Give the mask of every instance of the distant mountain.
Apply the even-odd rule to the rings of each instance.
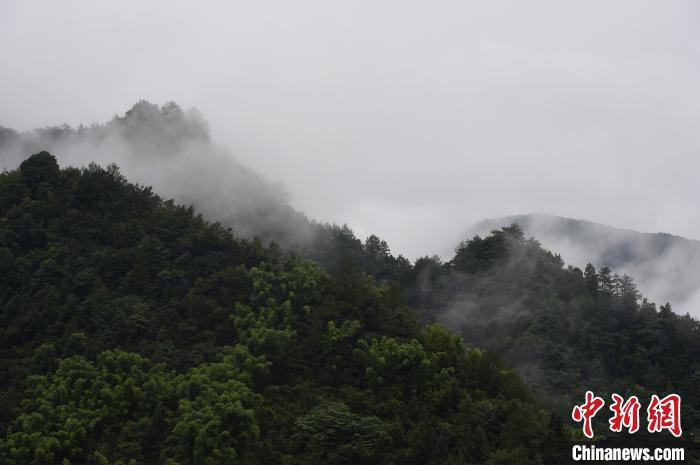
[[[279,184],[272,183],[256,172],[240,163],[235,155],[211,141],[207,122],[196,109],[184,111],[173,101],[160,106],[141,99],[121,116],[117,115],[109,122],[74,128],[66,124],[23,132],[0,126],[0,170],[13,169],[32,154],[47,150],[55,155],[62,167],[79,167],[97,163],[103,166],[114,163],[127,178],[142,185],[149,186],[164,197],[186,205],[193,205],[205,218],[231,228],[236,236],[249,239],[258,238],[265,243],[273,241],[288,251],[294,251],[331,269],[336,268],[342,255],[352,254],[359,260],[369,262],[378,277],[386,274],[391,264],[376,262],[372,249],[382,245],[388,250],[386,243],[372,235],[364,245],[347,226],[321,223],[310,219],[290,205],[288,195]],[[406,259],[397,256],[399,264],[405,267]]]
[[[700,323],[691,317],[676,315],[670,305],[656,305],[648,301],[632,280],[608,268],[566,266],[560,256],[547,250],[535,239],[527,238],[517,224],[462,241],[450,262],[442,263],[438,256],[418,259],[411,271],[409,302],[425,322],[438,322],[458,332],[467,344],[488,349],[507,358],[542,402],[565,415],[570,413],[571,406],[588,388],[603,393],[635,393],[641,400],[656,392],[677,392],[684,400],[683,416],[688,431],[696,431],[700,423]]]
[[[110,122],[74,128],[66,124],[21,133],[11,129],[0,126],[0,169],[12,169],[29,155],[45,150],[55,154],[62,166],[82,166],[94,162],[104,165],[116,163],[124,174],[139,184],[151,186],[161,194],[180,203],[193,205],[208,218],[232,227],[237,235],[249,238],[257,236],[266,241],[274,240],[285,245],[296,245],[308,243],[316,228],[304,215],[291,207],[283,189],[237,161],[234,155],[211,141],[207,123],[196,109],[184,111],[174,102],[158,105],[143,100],[138,102],[122,116],[115,116]]]
[[[670,302],[677,312],[700,316],[700,241],[693,240],[665,233],[643,233],[613,227],[584,220],[537,214],[516,215],[482,221],[471,228],[466,237],[488,234],[492,230],[515,223],[519,225],[527,236],[534,236],[545,248],[558,251],[566,263],[582,267],[589,263],[599,268],[607,266],[621,274],[627,274],[634,278],[640,289],[646,296],[660,304]]]

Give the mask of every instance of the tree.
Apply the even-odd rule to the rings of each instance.
[[[296,437],[302,448],[304,456],[304,463],[315,464],[320,463],[357,465],[377,463],[387,448],[387,443],[390,439],[386,425],[376,416],[364,416],[353,413],[348,406],[341,402],[324,401],[309,411],[309,413],[299,418],[294,422],[297,429]]]
[[[54,180],[59,176],[59,167],[56,158],[45,150],[33,155],[21,163],[19,169],[21,178],[27,187],[31,187],[35,191],[40,184]]]
[[[612,273],[610,267],[604,267],[600,269],[598,275],[599,287],[601,292],[605,294],[611,294],[614,289],[614,285]]]
[[[584,273],[584,279],[586,284],[586,288],[589,293],[594,293],[598,290],[599,286],[599,279],[594,266],[590,263],[588,263],[585,268]]]

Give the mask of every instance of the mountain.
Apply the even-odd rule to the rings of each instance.
[[[75,129],[66,124],[21,133],[0,126],[0,168],[14,168],[30,154],[46,150],[56,155],[62,166],[85,166],[95,162],[105,165],[116,163],[127,178],[142,185],[152,186],[160,194],[181,204],[192,205],[208,219],[233,229],[236,236],[250,239],[257,238],[264,242],[272,242],[316,261],[328,268],[337,267],[342,254],[366,255],[362,260],[371,262],[372,256],[347,226],[320,223],[309,219],[290,205],[288,197],[280,185],[270,183],[264,177],[238,162],[235,156],[211,141],[206,121],[196,109],[184,111],[173,101],[161,106],[143,100],[138,102],[122,116],[115,116],[110,122]],[[375,236],[371,236],[370,247],[389,247]],[[405,265],[408,260],[397,256],[398,263]],[[386,264],[376,264],[385,269]]]
[[[700,241],[688,239],[665,233],[642,233],[612,227],[583,220],[536,214],[511,216],[482,221],[471,228],[467,236],[488,234],[491,230],[517,223],[527,236],[535,237],[548,249],[557,251],[567,263],[583,267],[589,262],[599,268],[608,267],[619,273],[632,276],[642,292],[658,303],[670,302],[680,312],[700,317]]]
[[[682,395],[684,437],[700,429],[700,322],[645,299],[632,278],[605,265],[570,265],[517,225],[482,225],[489,232],[461,241],[449,262],[434,256],[411,261],[392,254],[388,243],[373,234],[362,242],[348,226],[316,224],[291,208],[281,191],[214,146],[198,114],[141,102],[121,117],[89,128],[62,127],[22,134],[0,130],[1,160],[23,159],[0,175],[0,295],[0,462],[11,464],[313,464],[458,464],[559,464],[570,452],[570,441],[581,438],[580,426],[570,420],[571,409],[589,389],[604,397],[616,392],[642,398],[674,392]],[[611,239],[604,257],[620,267],[669,255],[678,238],[666,237],[670,245],[655,237],[642,251]],[[600,246],[606,228],[573,221],[564,252]],[[63,151],[59,159],[44,150],[24,159],[19,152],[46,145]],[[598,416],[596,433],[608,438],[606,419]],[[689,259],[677,272],[694,274],[697,262]],[[144,179],[151,179],[167,196],[158,197]],[[113,158],[127,167],[91,163]],[[562,237],[563,225],[549,235]]]
[[[398,262],[389,260],[386,244],[376,239],[359,246],[367,253],[355,255],[357,241],[351,241],[333,271],[275,247],[236,237],[228,229],[204,220],[195,210],[158,197],[151,189],[129,183],[115,166],[60,169],[53,155],[42,151],[23,161],[18,168],[0,175],[0,333],[0,462],[7,465],[150,464],[184,465],[283,464],[557,464],[566,452],[567,438],[576,432],[535,402],[514,370],[492,353],[465,346],[455,334],[437,325],[422,326],[403,302],[392,279],[377,281],[363,267],[383,273],[381,263],[393,269]],[[372,253],[378,260],[359,263]]]
[[[143,185],[153,186],[158,192],[181,203],[194,206],[209,218],[235,228],[236,235],[249,238],[258,237],[265,241],[274,241],[289,246],[304,246],[316,233],[316,226],[301,213],[291,207],[287,195],[282,188],[237,161],[234,155],[211,141],[207,123],[195,108],[184,112],[174,101],[160,106],[143,100],[138,102],[122,116],[116,116],[107,123],[73,128],[66,124],[20,133],[12,129],[0,127],[0,167],[7,169],[15,167],[29,154],[47,150],[56,155],[62,166],[83,166],[95,161],[104,165],[116,163],[128,178]]]
[[[418,259],[406,283],[408,301],[426,323],[438,322],[457,331],[468,345],[486,348],[504,357],[512,363],[539,399],[564,415],[587,390],[595,391],[598,395],[616,393],[648,398],[654,393],[678,393],[684,399],[683,416],[686,428],[692,431],[700,428],[700,322],[692,317],[676,315],[669,304],[658,307],[641,295],[632,279],[605,268],[566,266],[560,257],[543,248],[537,240],[527,237],[517,224],[461,242],[450,262],[443,263],[436,257]]]
[[[697,320],[676,315],[668,304],[658,308],[640,296],[633,282],[606,269],[569,267],[515,225],[462,242],[449,262],[426,256],[412,264],[391,255],[388,244],[373,235],[362,244],[347,227],[334,229],[335,266],[327,268],[276,247],[233,236],[231,230],[204,220],[195,210],[158,197],[149,188],[129,183],[115,165],[60,169],[54,156],[41,151],[0,176],[0,265],[5,279],[0,285],[0,457],[7,464],[114,464],[140,463],[391,464],[557,464],[570,453],[570,441],[581,437],[580,427],[567,419],[588,388],[603,396],[618,392],[646,399],[653,393],[677,392],[683,399],[683,427],[687,435],[700,425],[700,325]],[[599,418],[594,428],[604,438],[607,419]]]

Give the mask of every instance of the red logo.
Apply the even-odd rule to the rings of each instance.
[[[681,399],[679,395],[675,394],[671,394],[661,399],[656,395],[652,395],[651,401],[647,409],[648,425],[648,431],[651,433],[663,431],[665,428],[669,431],[676,437],[680,437],[682,433],[680,421],[680,409]]]
[[[676,394],[670,394],[661,400],[656,394],[652,396],[647,408],[647,430],[651,433],[667,430],[676,437],[680,437],[682,433],[680,414],[681,397]],[[614,413],[608,421],[610,430],[614,432],[622,432],[625,427],[630,435],[636,433],[640,427],[640,413],[641,405],[639,400],[635,395],[626,400],[618,394],[612,394],[612,403],[609,408]],[[589,438],[593,438],[592,418],[605,406],[605,401],[588,390],[585,395],[585,400],[583,404],[574,406],[572,413],[572,419],[578,423],[583,422],[582,429],[585,436]]]
[[[572,419],[577,422],[581,422],[583,419],[583,431],[585,436],[589,438],[593,438],[592,419],[596,414],[604,405],[605,403],[603,399],[594,395],[592,391],[586,391],[586,401],[584,404],[575,406],[572,412]]]
[[[624,399],[617,394],[611,394],[614,402],[610,407],[614,414],[609,420],[610,430],[614,432],[621,432],[623,427],[627,428],[629,433],[632,434],[639,430],[639,412],[641,404],[636,396],[633,396],[623,403]]]

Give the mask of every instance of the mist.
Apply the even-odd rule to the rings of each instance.
[[[220,222],[227,227],[231,227],[236,235],[248,238],[258,237],[264,241],[275,241],[289,247],[306,245],[313,237],[314,225],[301,213],[289,206],[287,194],[281,185],[271,183],[264,177],[238,162],[228,150],[210,140],[208,124],[196,108],[184,112],[174,101],[161,106],[145,101],[139,101],[121,116],[117,115],[109,122],[74,128],[67,125],[49,127],[23,133],[6,128],[0,132],[0,168],[13,169],[32,153],[47,150],[56,155],[61,166],[83,167],[95,162],[104,166],[115,163],[128,180],[154,189],[160,196],[194,208],[208,220]]]
[[[455,239],[467,225],[484,218],[533,211],[580,218],[642,231],[662,231],[700,239],[700,222],[695,203],[700,193],[695,177],[698,167],[700,96],[696,90],[700,74],[699,5],[695,1],[535,2],[355,2],[343,5],[317,1],[259,3],[210,1],[196,7],[187,2],[123,2],[107,5],[83,1],[60,2],[10,1],[0,5],[0,53],[4,56],[0,90],[0,124],[22,131],[66,122],[72,126],[107,121],[142,98],[161,104],[173,99],[185,108],[196,106],[209,120],[212,140],[228,149],[228,153],[272,182],[284,184],[291,206],[317,220],[351,224],[360,237],[375,232],[408,257],[437,253],[448,256]]]
[[[692,240],[667,234],[652,234],[620,229],[587,221],[536,214],[511,216],[479,222],[468,229],[464,236],[484,235],[497,228],[515,223],[519,225],[527,236],[536,238],[546,248],[560,255],[566,263],[583,269],[589,262],[599,269],[607,266],[620,275],[627,274],[633,278],[643,295],[658,305],[670,302],[677,313],[683,314],[688,313],[696,318],[700,317],[700,241]]]

